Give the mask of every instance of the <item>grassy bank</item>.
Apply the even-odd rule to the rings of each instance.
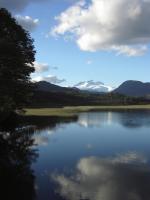
[[[73,107],[55,108],[47,108],[25,109],[27,117],[28,116],[58,116],[63,117],[74,116],[78,114],[80,112],[98,111],[111,110],[113,111],[118,110],[135,110],[146,109],[144,110],[150,109],[150,105],[131,105],[127,106],[81,106]]]

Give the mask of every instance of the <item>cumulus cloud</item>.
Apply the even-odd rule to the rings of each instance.
[[[49,75],[45,76],[38,76],[31,79],[36,82],[41,81],[45,81],[55,84],[60,84],[66,81],[65,79],[59,79],[57,76],[53,75]]]
[[[15,17],[18,23],[19,24],[25,29],[29,31],[34,31],[36,27],[37,27],[39,23],[39,19],[33,19],[33,18],[29,16],[25,16],[17,15]]]
[[[72,34],[77,43],[81,50],[88,51],[96,51],[100,50],[109,51],[115,51],[119,54],[124,54],[130,56],[138,56],[142,55],[146,52],[147,46],[150,42],[150,28],[149,24],[150,12],[150,1],[148,0],[91,0],[89,4],[88,1],[80,1],[72,6],[55,18],[57,20],[58,24],[52,29],[51,34],[54,35],[61,35]]]
[[[34,64],[35,72],[45,72],[49,70],[49,65],[46,63],[40,63],[35,61],[33,64]]]
[[[40,63],[36,61],[32,64],[34,64],[35,71],[36,73],[47,72],[49,70],[58,70],[58,67],[56,66],[51,66],[47,63]]]
[[[99,199],[108,200],[137,200],[150,199],[149,187],[147,187],[150,183],[150,170],[146,163],[146,158],[143,156],[135,152],[128,152],[127,154],[121,155],[114,158],[105,158],[105,159],[94,157],[90,157],[81,159],[77,165],[77,172],[70,177],[63,175],[57,175],[53,176],[54,179],[59,186],[59,191],[60,195],[66,199],[71,200],[85,199],[94,200],[101,200]]]

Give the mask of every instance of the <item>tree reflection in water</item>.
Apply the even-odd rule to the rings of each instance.
[[[30,200],[35,198],[35,177],[31,167],[32,162],[36,159],[37,155],[38,155],[35,149],[31,148],[33,145],[34,141],[32,137],[33,130],[29,128],[25,128],[23,129],[19,129],[11,131],[0,132],[0,180],[1,190],[0,194],[3,199],[8,200],[6,199],[23,200]]]
[[[128,152],[122,155],[120,154],[114,157],[98,157],[98,152],[102,150],[101,146],[98,151],[93,148],[90,154],[96,156],[90,158],[89,153],[83,157],[82,150],[78,148],[79,138],[82,145],[86,146],[88,139],[91,139],[87,133],[93,130],[98,133],[95,137],[99,137],[99,131],[101,127],[105,126],[100,136],[107,135],[106,139],[106,154],[108,147],[108,152],[116,145],[124,144],[123,147],[128,150],[127,144],[130,150],[130,144],[134,145],[131,149],[136,150],[136,143],[141,144],[140,140],[144,141],[148,141],[147,135],[142,139],[142,134],[138,135],[138,139],[130,136],[130,128],[150,127],[150,111],[130,111],[116,112],[82,113],[75,117],[64,118],[60,117],[47,117],[25,116],[19,119],[17,123],[17,129],[12,127],[14,124],[7,121],[4,125],[9,126],[7,129],[0,130],[0,178],[1,190],[0,197],[4,196],[4,200],[11,199],[18,200],[49,199],[56,200],[60,199],[77,200],[81,199],[100,200],[150,200],[150,194],[149,190],[150,180],[150,175],[149,160],[139,153],[139,149],[135,152]],[[48,145],[49,135],[52,131],[57,131],[62,125],[72,123],[78,125],[69,127],[67,131],[74,131],[78,130],[80,134],[73,134],[77,137],[70,137],[71,134],[65,135],[66,128],[63,130],[61,136],[64,143],[61,147],[59,142],[54,145]],[[31,167],[38,155],[34,148],[35,142],[38,146],[39,151],[47,155],[47,151],[51,157],[45,156],[45,161],[42,157],[38,164],[38,171],[36,175],[36,180],[39,187],[37,192],[35,188],[35,177]],[[124,137],[120,138],[119,144],[114,142],[117,138],[119,132],[124,130],[124,128],[128,129],[127,134],[129,142],[123,141]],[[79,157],[75,172],[72,163],[74,155],[80,150]],[[143,152],[147,152],[148,147],[145,143],[141,145]],[[71,166],[70,170],[63,171],[63,166]],[[45,167],[48,173],[41,178],[40,173],[45,173]],[[107,142],[114,136],[112,144]],[[46,182],[50,171],[50,182]],[[113,126],[118,133],[113,132]],[[84,136],[85,143],[81,141]],[[92,148],[90,143],[87,148]],[[87,128],[82,127],[79,130],[79,125]],[[99,146],[101,145],[103,141],[100,141]],[[121,153],[116,147],[118,153]],[[69,142],[69,146],[65,145]],[[66,138],[69,140],[64,141]],[[140,133],[146,133],[141,131]],[[93,142],[93,144],[98,145]],[[70,144],[75,144],[75,146]],[[59,167],[57,172],[58,165]]]
[[[77,117],[64,117],[66,118],[60,117],[49,117],[23,116],[18,118],[17,116],[13,116],[5,122],[0,123],[0,188],[0,199],[2,196],[6,200],[31,200],[36,199],[36,191],[34,171],[31,169],[31,165],[36,159],[38,155],[35,146],[35,139],[34,132],[36,134],[42,130],[47,129],[55,129],[58,124],[64,123],[68,123],[77,120]]]

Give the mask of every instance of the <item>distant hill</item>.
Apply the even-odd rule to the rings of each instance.
[[[130,81],[126,81],[119,86],[118,88],[113,91],[113,93],[117,93],[129,96],[133,96],[138,97],[146,96],[150,95],[150,83],[144,83],[139,81],[129,80]]]
[[[38,81],[40,82],[36,82],[35,85],[36,90],[40,91],[51,92],[65,92],[63,93],[70,92],[78,92],[79,90],[79,89],[74,87],[72,88],[66,87],[62,87],[45,81]]]
[[[114,93],[98,93],[81,90],[75,87],[71,88],[58,86],[45,81],[42,81],[34,83],[35,87],[32,98],[30,102],[31,103],[26,106],[29,107],[55,107],[70,106],[91,105],[111,105],[130,104],[135,104],[140,101],[139,100],[132,97],[126,98],[126,96]]]

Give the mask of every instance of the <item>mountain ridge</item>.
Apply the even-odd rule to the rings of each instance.
[[[44,81],[34,82],[36,90],[46,92],[51,92],[58,93],[56,92],[67,93],[73,93],[77,94],[82,93],[80,94],[86,93],[88,93],[87,94],[92,92],[93,94],[93,95],[97,93],[105,93],[107,94],[112,93],[116,93],[128,96],[139,97],[145,97],[150,95],[150,82],[145,82],[134,80],[128,80],[124,82],[121,85],[114,90],[106,91],[100,89],[99,91],[95,89],[92,88],[91,90],[89,89],[90,87],[87,89],[79,87],[80,86],[85,84],[88,88],[88,84],[93,87],[94,84],[100,84],[105,87],[103,83],[99,82],[88,81],[86,82],[81,82],[77,84],[72,87],[64,87],[60,86]]]
[[[145,82],[145,83],[141,81],[133,80],[130,80],[123,82],[119,87],[114,90],[113,89],[113,93],[117,93],[129,96],[133,96],[138,97],[150,95],[150,82]]]
[[[35,84],[35,86],[36,90],[48,92],[67,92],[72,91],[76,92],[81,91],[77,88],[73,87],[64,87],[57,85],[51,83],[46,81],[41,81],[33,83]]]

